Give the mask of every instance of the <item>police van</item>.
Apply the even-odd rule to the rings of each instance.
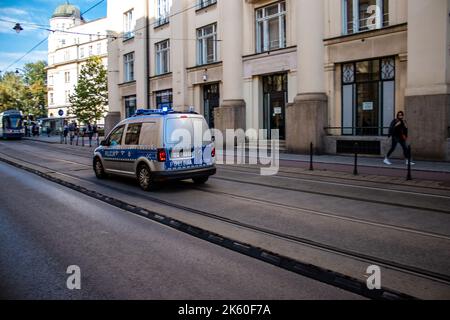
[[[210,176],[216,174],[214,138],[211,133],[204,117],[194,112],[177,112],[170,109],[160,110],[138,110],[134,116],[120,122],[94,152],[93,163],[93,168],[97,178],[102,179],[110,175],[135,176],[141,188],[146,191],[157,189],[161,182],[172,180],[184,180],[191,179],[197,184],[203,184],[207,182]]]

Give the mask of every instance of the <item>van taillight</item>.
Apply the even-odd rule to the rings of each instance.
[[[167,156],[166,151],[165,149],[158,149],[157,158],[159,163],[160,162],[165,162],[167,160]]]
[[[216,150],[214,147],[211,152],[211,157],[213,157],[213,159],[216,155]]]

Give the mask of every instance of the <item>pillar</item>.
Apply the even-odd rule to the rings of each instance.
[[[241,0],[228,0],[219,2],[222,22],[220,33],[223,41],[220,44],[220,50],[223,63],[223,88],[222,93],[223,101],[219,108],[215,109],[215,121],[216,129],[220,130],[225,134],[225,129],[245,129],[245,102],[243,98],[243,70],[242,53],[243,45],[242,41],[243,25],[243,8],[244,2]]]
[[[324,152],[324,128],[327,123],[327,110],[328,98],[325,91],[324,56],[324,46],[323,42],[324,34],[324,0],[295,0],[296,10],[296,22],[297,64],[297,94],[293,103],[287,106],[287,137],[286,146],[289,151],[302,153],[309,152],[310,144],[312,141],[317,152]]]
[[[449,16],[450,8],[450,0],[409,0],[408,5],[408,60],[407,83],[405,102],[405,110],[410,132],[410,141],[414,157],[419,158],[442,160],[448,159],[448,129],[450,125],[449,111],[450,107],[450,50]]]

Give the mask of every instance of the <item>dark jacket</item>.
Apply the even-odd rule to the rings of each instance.
[[[394,119],[396,120],[393,120],[390,126],[389,133],[389,137],[393,136],[392,137],[400,141],[406,141],[408,137],[408,129],[406,121],[404,120]]]

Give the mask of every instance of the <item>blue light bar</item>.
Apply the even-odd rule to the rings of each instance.
[[[159,115],[164,115],[168,114],[173,111],[171,108],[165,107],[161,109],[141,109],[137,110],[134,116]]]

